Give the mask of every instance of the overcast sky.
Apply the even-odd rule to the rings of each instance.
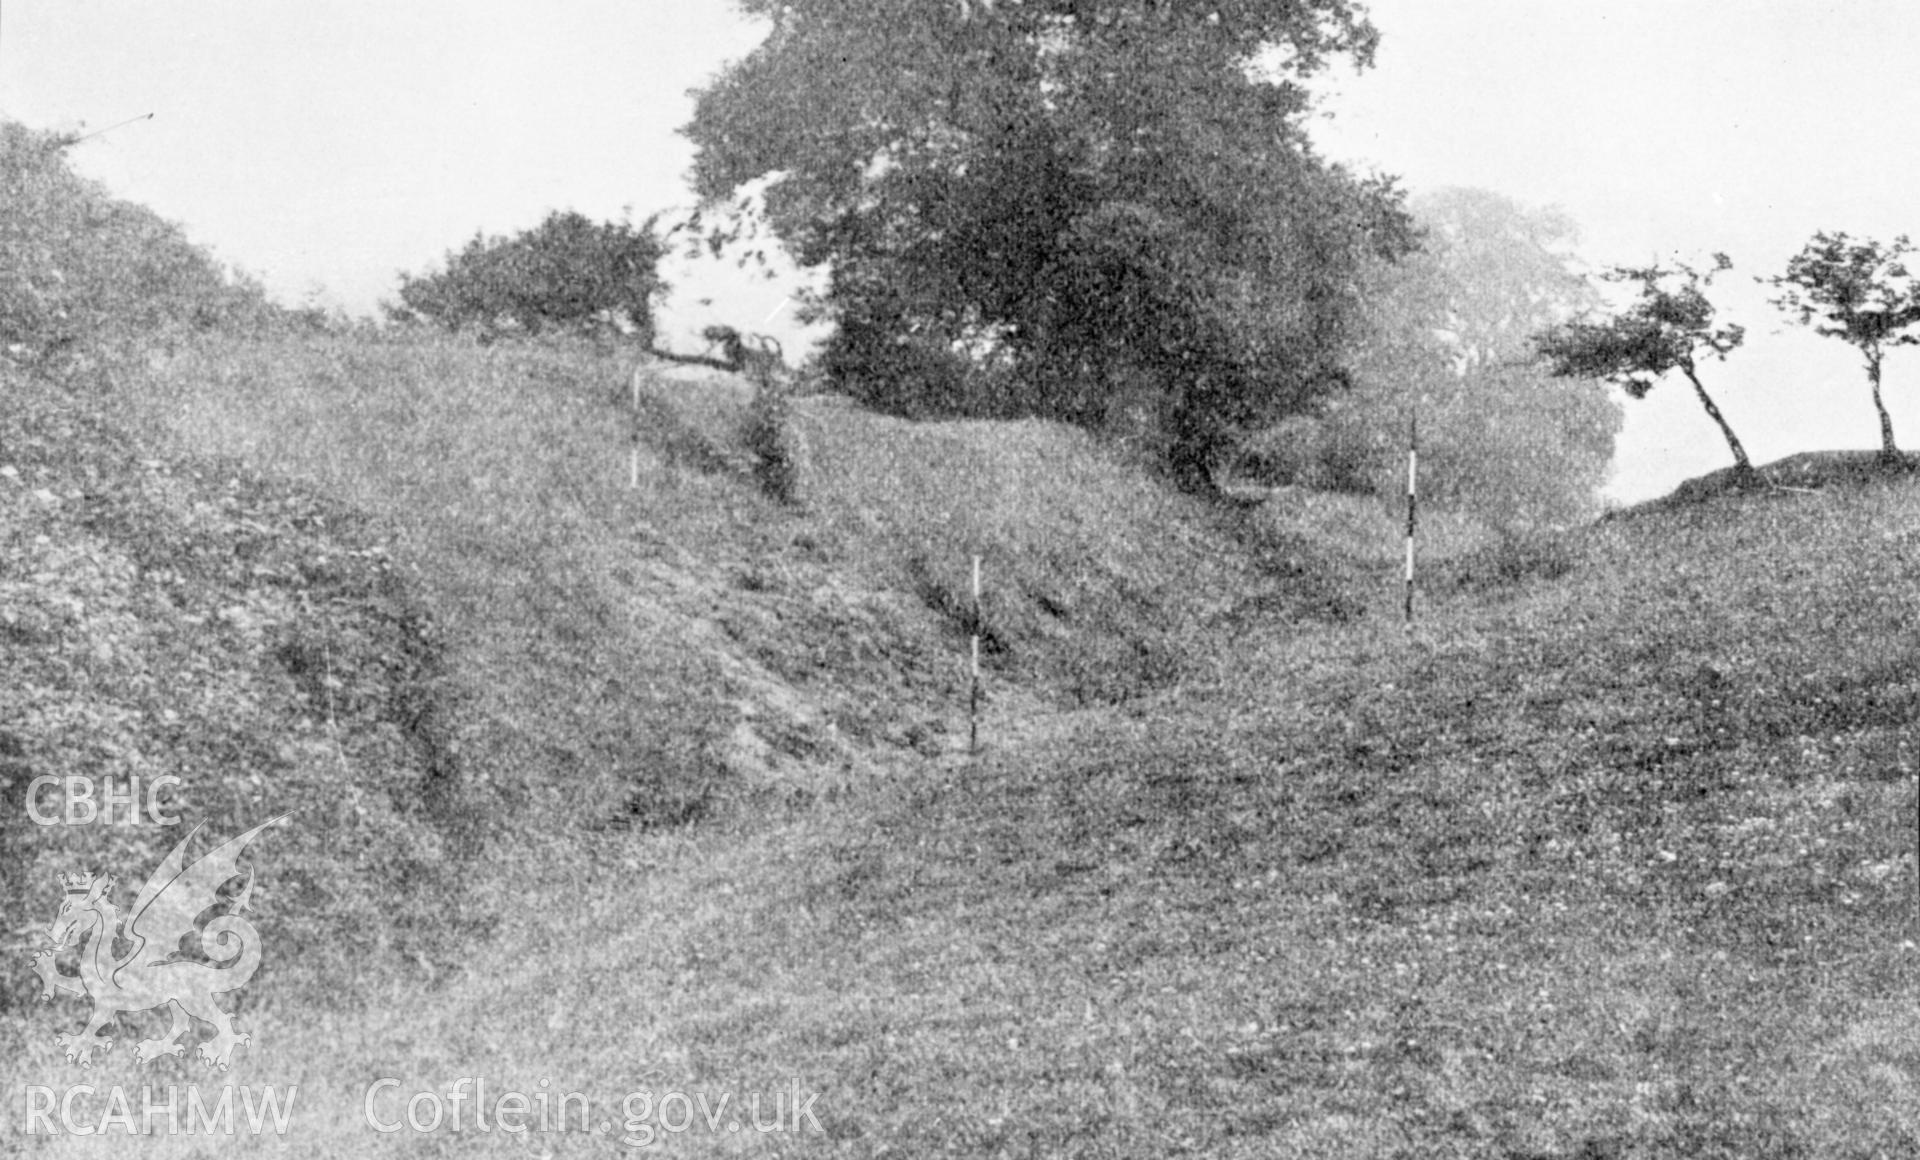
[[[460,0],[0,0],[0,113],[42,128],[97,128],[153,112],[72,150],[77,167],[168,217],[291,302],[313,295],[361,313],[392,292],[396,270],[421,270],[474,233],[523,230],[557,207],[608,219],[685,205],[690,149],[675,131],[692,112],[686,91],[753,46],[756,34],[721,0]],[[1905,0],[1373,0],[1384,41],[1374,70],[1331,76],[1315,133],[1330,156],[1399,174],[1413,190],[1470,184],[1568,211],[1584,230],[1584,255],[1600,263],[1729,252],[1737,266],[1720,297],[1730,318],[1750,326],[1749,346],[1705,377],[1757,461],[1809,448],[1876,445],[1876,426],[1858,361],[1848,347],[1782,330],[1750,276],[1775,273],[1817,228],[1885,237],[1920,229],[1920,155],[1909,145],[1920,116],[1920,6]],[[1724,444],[1683,383],[1663,383],[1648,402],[1630,404],[1612,493],[1636,499],[1729,461]],[[784,287],[680,268],[669,323],[685,329],[717,317],[757,327],[784,299]],[[1920,351],[1897,351],[1887,362],[1887,396],[1902,440],[1920,448]]]

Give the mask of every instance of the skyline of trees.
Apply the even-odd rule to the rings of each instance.
[[[11,251],[26,258],[11,265],[9,356],[65,350],[83,314],[131,330],[160,322],[162,302],[171,303],[168,325],[191,326],[245,301],[265,302],[258,285],[213,263],[177,228],[138,206],[113,199],[92,183],[28,163],[31,156],[56,157],[63,143],[53,134],[33,145],[33,132],[11,125],[8,141],[14,206],[42,203],[50,221],[60,223],[47,237],[91,235],[134,247],[100,262],[50,266],[23,240],[16,215]],[[1047,268],[1083,297],[1073,313],[1081,319],[1079,374],[1109,383],[1166,373],[1163,366],[1139,359],[1131,342],[1131,322],[1144,319],[1147,331],[1176,329],[1201,317],[1181,295],[1214,275],[1167,242],[1167,218],[1137,203],[1102,202],[1067,231],[1066,264]],[[1837,337],[1855,348],[1864,362],[1884,458],[1900,459],[1888,397],[1883,365],[1891,347],[1920,343],[1920,295],[1906,265],[1914,248],[1904,234],[1887,243],[1838,231],[1818,231],[1778,276],[1755,279],[1781,292],[1772,304],[1824,337]],[[553,263],[505,263],[495,268],[499,285],[515,283],[556,304],[522,311],[535,320],[528,331],[567,317],[589,317],[575,309],[605,287],[580,275],[595,248],[580,244]],[[1735,355],[1747,335],[1741,324],[1710,327],[1691,367],[1671,360],[1664,369],[1683,373],[1742,471],[1752,471],[1752,461],[1717,399],[1720,389],[1702,383],[1701,364]],[[1645,283],[1676,275],[1699,278],[1691,287],[1668,287],[1665,306],[1673,322],[1706,297],[1698,291],[1731,264],[1718,264],[1703,277],[1681,263],[1616,270],[1619,280]],[[1513,286],[1501,282],[1508,272],[1485,266],[1466,279],[1487,306],[1481,324],[1514,312]],[[521,236],[563,242],[581,242],[606,229],[577,214],[559,212]],[[1097,394],[1067,390],[1052,417],[1088,423],[1103,402]],[[1612,376],[1634,397],[1643,397],[1659,376],[1616,364]],[[1363,281],[1352,297],[1360,312],[1337,322],[1349,344],[1367,331],[1354,320],[1372,306],[1360,300],[1376,290]],[[1204,401],[1205,376],[1170,407],[1177,432],[1182,410]],[[666,246],[648,232],[647,254],[625,266],[649,273]],[[1455,326],[1460,356],[1467,364],[1493,365]],[[1242,402],[1227,389],[1211,401],[1224,414]],[[1527,389],[1508,387],[1495,395],[1532,401]],[[1393,263],[1361,254],[1361,261],[1392,270]],[[1444,461],[1436,446],[1427,461],[1436,472]],[[1409,265],[1425,256],[1395,251]],[[655,297],[665,288],[654,278],[647,293]],[[1206,436],[1216,441],[1227,424],[1219,424]],[[1074,336],[1073,326],[1060,324],[1056,334]],[[1345,370],[1334,357],[1321,370]],[[1322,319],[1315,333],[1324,341],[1328,330]],[[1338,388],[1315,387],[1336,399]],[[185,311],[172,308],[189,301],[199,304]],[[1521,367],[1500,368],[1509,379]],[[1491,474],[1493,459],[1480,463]],[[1256,414],[1251,407],[1234,420]]]

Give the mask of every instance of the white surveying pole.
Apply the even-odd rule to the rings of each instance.
[[[1406,626],[1410,629],[1413,623],[1415,572],[1415,537],[1417,513],[1417,411],[1410,412],[1408,457],[1404,597],[1404,615]]]

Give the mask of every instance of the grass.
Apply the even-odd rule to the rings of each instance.
[[[1911,614],[1920,511],[1906,480],[1720,498],[1525,543],[1491,542],[1464,520],[1430,519],[1421,552],[1435,567],[1412,633],[1397,623],[1396,522],[1376,504],[1295,492],[1240,520],[1195,509],[1057,429],[976,424],[907,427],[816,400],[795,405],[811,457],[797,508],[761,498],[745,468],[671,463],[668,441],[731,439],[725,393],[660,384],[639,489],[627,488],[622,366],[580,351],[401,344],[220,349],[169,370],[165,407],[184,444],[271,463],[373,512],[450,636],[464,750],[515,805],[469,885],[498,928],[428,974],[374,974],[331,1008],[259,999],[259,1050],[235,1082],[302,1084],[295,1133],[270,1148],[306,1155],[494,1154],[495,1133],[374,1134],[361,1117],[367,1084],[389,1075],[404,1095],[484,1074],[491,1089],[581,1091],[614,1132],[509,1138],[557,1156],[606,1151],[634,1092],[813,1094],[821,1130],[765,1136],[692,1127],[668,1141],[681,1154],[1167,1156],[1903,1156],[1920,1152],[1914,773],[1920,658]],[[969,763],[954,750],[966,558],[990,560],[986,627],[1001,635],[985,755]],[[623,760],[717,786],[699,825],[611,825],[593,761]],[[1143,639],[1171,659],[1098,684],[1102,653]],[[14,1083],[67,1074],[43,1052],[20,1057]],[[682,767],[648,754],[666,729],[687,748]],[[168,1136],[142,1151],[195,1155],[207,1141]]]
[[[804,487],[820,528],[875,584],[912,591],[960,636],[977,630],[995,668],[1016,681],[1055,691],[1069,705],[1120,703],[1171,686],[1213,665],[1209,634],[1262,613],[1275,618],[1321,615],[1332,597],[1328,555],[1297,540],[1292,558],[1278,564],[1244,548],[1274,539],[1271,529],[1233,521],[1143,476],[1077,431],[1037,422],[916,424],[819,403],[799,410],[813,464]],[[981,559],[984,592],[977,621],[973,612],[972,560]]]
[[[453,341],[358,343],[321,339],[304,344],[248,343],[223,346],[170,365],[151,403],[166,412],[177,446],[198,455],[223,450],[333,494],[378,518],[448,625],[471,709],[463,744],[496,790],[517,809],[541,812],[549,829],[584,813],[669,825],[699,816],[743,787],[724,759],[729,725],[718,701],[728,677],[707,644],[715,626],[700,622],[716,572],[749,567],[768,508],[724,478],[682,464],[690,432],[679,429],[639,441],[623,408],[625,368],[616,356],[587,347],[480,347]],[[724,544],[720,558],[692,559],[687,544]]]
[[[1687,481],[1670,494],[1633,507],[1617,515],[1666,510],[1702,502],[1731,493],[1755,490],[1813,493],[1832,486],[1849,491],[1873,481],[1909,477],[1920,469],[1920,457],[1908,452],[1889,456],[1878,451],[1804,451],[1754,468],[1751,474],[1742,473],[1737,466],[1720,469]]]
[[[225,839],[285,811],[301,818],[300,827],[268,836],[283,873],[261,892],[267,936],[300,951],[270,968],[279,986],[309,995],[325,972],[310,969],[316,955],[384,963],[441,952],[458,917],[459,769],[445,725],[445,673],[430,617],[394,572],[384,544],[352,511],[228,464],[185,465],[145,457],[95,401],[10,372],[0,379],[8,404],[0,419],[0,787],[7,805],[3,913],[9,931],[40,928],[56,910],[55,874],[152,866],[191,828],[155,823],[154,788],[176,778],[157,804]],[[79,825],[31,825],[28,809],[62,814],[61,793],[35,782],[43,777],[85,792],[94,807],[132,790],[142,800],[137,822],[117,806],[110,824],[85,824],[84,810],[65,811]],[[374,879],[401,878],[449,897],[430,919],[412,899],[379,898]],[[29,1002],[28,978],[10,978],[0,988],[0,1010]]]

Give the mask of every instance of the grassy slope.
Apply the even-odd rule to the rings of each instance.
[[[398,554],[446,623],[471,710],[463,718],[463,751],[526,826],[541,833],[612,820],[668,825],[703,816],[734,798],[764,794],[808,795],[830,787],[859,757],[822,706],[802,701],[739,642],[787,611],[807,631],[782,643],[814,668],[828,656],[834,623],[866,624],[880,640],[914,627],[860,605],[866,595],[810,585],[822,572],[773,507],[733,479],[682,465],[686,431],[644,431],[638,487],[630,486],[631,421],[621,409],[623,367],[585,350],[318,341],[304,346],[240,344],[170,366],[162,389],[177,399],[167,416],[182,446],[199,451],[224,447],[335,494],[392,530]]]
[[[1737,467],[1723,468],[1684,482],[1670,494],[1615,513],[1622,514],[1669,510],[1748,490],[1771,490],[1806,493],[1829,487],[1856,487],[1874,480],[1909,476],[1920,470],[1920,455],[1905,453],[1889,458],[1876,450],[1800,452],[1754,468],[1751,477],[1744,476]]]
[[[959,424],[918,428],[815,400],[797,408],[814,460],[802,486],[813,496],[796,510],[755,491],[736,445],[747,397],[734,379],[711,375],[646,377],[636,423],[623,356],[571,346],[478,348],[458,342],[234,344],[175,361],[160,377],[151,405],[187,451],[229,453],[318,487],[379,520],[443,621],[472,710],[461,743],[479,775],[538,816],[534,830],[560,830],[631,807],[641,822],[675,822],[769,795],[801,802],[844,785],[876,752],[952,753],[963,678],[969,556],[984,555],[989,589],[983,613],[990,665],[1014,676],[1045,676],[1048,695],[1105,704],[1178,679],[1191,659],[1178,645],[1190,626],[1242,617],[1254,603],[1287,608],[1299,576],[1267,575],[1225,550],[1231,532],[1058,430]],[[1229,603],[1183,597],[1196,581]],[[1036,498],[1070,496],[1056,511]]]
[[[1911,485],[1736,500],[1609,523],[1575,536],[1551,557],[1556,581],[1502,587],[1475,576],[1430,601],[1413,636],[1365,605],[1391,606],[1390,539],[1349,549],[1344,591],[1304,536],[1330,506],[1264,514],[1265,568],[1236,564],[1206,520],[1028,432],[989,492],[944,508],[952,534],[934,537],[928,469],[991,447],[999,432],[909,432],[860,417],[816,432],[816,468],[853,455],[878,486],[847,496],[824,474],[800,514],[760,501],[731,476],[676,469],[651,433],[637,514],[624,487],[624,437],[604,420],[613,370],[564,355],[328,350],[228,353],[183,380],[179,429],[205,444],[278,460],[392,519],[437,611],[465,638],[455,668],[472,684],[463,750],[528,805],[479,884],[501,913],[497,938],[431,979],[382,983],[369,1006],[322,1012],[266,1000],[246,1082],[302,1082],[297,1153],[413,1154],[418,1138],[374,1136],[359,1121],[365,1082],[390,1074],[410,1093],[482,1073],[492,1088],[583,1090],[618,1128],[624,1092],[814,1092],[826,1136],[681,1136],[681,1151],[875,1155],[1871,1155],[1915,1152],[1913,753],[1920,673],[1910,591],[1920,526]],[[705,730],[723,739],[784,721],[804,794],[749,793],[702,827],[607,831],[586,824],[638,787],[594,767],[638,727],[684,732],[716,688],[743,691]],[[1001,553],[1005,655],[984,759],[953,759],[954,636],[924,609],[951,609],[970,552]],[[1088,693],[1104,642],[1132,633],[1169,658]],[[627,750],[633,765],[697,775],[706,743],[687,754]],[[288,376],[251,409],[220,371]],[[821,785],[822,751],[888,774]],[[621,694],[558,714],[603,665]],[[436,1141],[447,1154],[493,1154],[502,1138],[470,1132]],[[782,768],[723,762],[716,794]],[[546,1135],[533,1142],[563,1155],[605,1151],[607,1141]],[[576,794],[571,834],[562,792],[574,777],[620,794]],[[1334,597],[1348,614],[1339,624],[1296,615]],[[330,435],[341,412],[364,424],[362,442]],[[1168,504],[1166,523],[1128,520],[1141,504]]]
[[[291,828],[261,836],[281,872],[257,891],[263,934],[288,952],[266,970],[290,994],[332,988],[343,963],[382,964],[439,952],[446,908],[459,909],[452,853],[461,776],[445,730],[448,707],[434,625],[393,571],[383,542],[354,512],[226,463],[177,463],[147,457],[96,401],[4,369],[0,378],[0,677],[1,919],[10,933],[43,928],[60,902],[55,875],[85,870],[129,876],[156,863],[198,822],[222,840],[286,811],[298,819]],[[82,778],[98,803],[105,778],[118,795],[139,779],[143,799],[160,776],[179,779],[162,802],[185,826],[130,825],[122,806],[110,825],[30,825],[27,798],[35,777]],[[443,898],[429,917],[420,906],[379,895],[380,879],[407,879]],[[37,999],[37,981],[16,975],[0,984],[0,1011]],[[58,789],[42,789],[36,805],[58,816],[63,805]]]
[[[1443,603],[1410,642],[1389,624],[1274,633],[1233,653],[1235,677],[1136,717],[1089,714],[962,773],[895,780],[826,814],[727,842],[667,850],[630,898],[614,887],[595,928],[631,931],[581,952],[564,975],[469,983],[445,1015],[455,1028],[492,1011],[515,1012],[506,1039],[535,1045],[503,1071],[573,1076],[615,1119],[621,1090],[770,1091],[795,1075],[820,1095],[829,1139],[778,1143],[800,1154],[1746,1156],[1911,1155],[1920,1118],[1915,1025],[1912,726],[1920,694],[1909,590],[1920,529],[1911,489],[1883,488],[1618,523],[1580,538],[1574,570],[1557,585]],[[424,1080],[462,1066],[473,1043],[444,1044],[416,1073]]]

